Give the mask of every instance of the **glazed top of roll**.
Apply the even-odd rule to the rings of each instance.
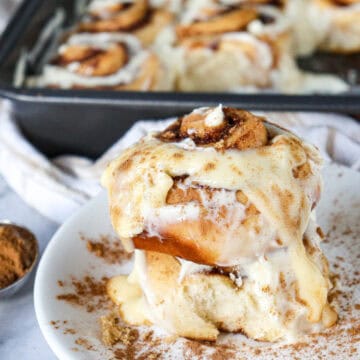
[[[80,31],[94,32],[111,31],[123,31],[130,30],[137,26],[145,19],[150,8],[148,0],[137,0],[123,1],[113,0],[99,1],[95,0],[89,4],[88,12],[91,16],[91,18],[86,20],[78,26]]]
[[[130,238],[144,231],[144,219],[149,208],[155,208],[165,204],[166,197],[176,177],[187,176],[193,183],[214,188],[232,190],[241,190],[262,212],[266,211],[277,223],[281,221],[285,231],[303,232],[307,222],[307,218],[318,199],[321,185],[319,170],[321,159],[317,149],[301,140],[289,132],[246,111],[219,106],[215,108],[200,108],[185,116],[178,119],[161,133],[151,133],[136,144],[125,151],[109,165],[103,176],[102,183],[111,191],[112,219],[122,238]],[[305,173],[305,167],[310,171]]]
[[[289,132],[246,111],[219,106],[218,107],[195,109],[192,113],[178,119],[168,128],[160,133],[151,133],[136,144],[123,152],[118,158],[112,161],[103,175],[102,182],[109,192],[112,223],[118,234],[131,248],[131,239],[144,232],[149,218],[157,219],[156,210],[165,207],[168,194],[174,183],[175,178],[185,176],[192,183],[212,189],[223,189],[231,191],[241,191],[276,230],[277,235],[288,250],[299,285],[300,298],[309,306],[309,318],[316,321],[321,315],[321,309],[326,302],[328,283],[319,270],[307,256],[303,243],[303,235],[309,222],[311,212],[319,198],[321,189],[321,179],[320,175],[321,157],[316,149]],[[198,216],[197,211],[189,207],[179,213],[167,213],[169,223]],[[232,243],[236,246],[236,238]]]

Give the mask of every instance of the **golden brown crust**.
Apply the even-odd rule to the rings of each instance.
[[[80,24],[79,29],[80,31],[93,32],[109,32],[118,31],[129,30],[133,28],[143,21],[146,16],[149,9],[148,0],[136,0],[135,2],[118,13],[109,19],[103,19],[87,22]]]
[[[174,185],[173,186],[169,191],[167,195],[166,202],[166,204],[171,205],[183,203],[187,203],[192,201],[201,202],[201,198],[198,189],[190,187],[185,190],[178,187],[177,185],[177,181],[174,181]]]
[[[169,11],[165,9],[151,7],[147,0],[137,0],[132,4],[118,4],[106,7],[103,10],[95,12],[90,12],[92,18],[87,22],[81,23],[77,31],[84,32],[110,32],[125,31],[133,35],[139,39],[144,47],[152,45],[160,31],[174,20],[174,15]]]
[[[173,19],[173,15],[168,11],[160,9],[153,9],[148,15],[145,22],[140,24],[137,28],[130,32],[139,39],[143,46],[150,46],[154,41],[161,30],[166,26],[171,23]]]
[[[107,18],[114,15],[118,12],[122,10],[126,7],[126,4],[124,3],[116,3],[118,4],[107,5],[109,6],[104,6],[101,10],[95,11],[93,10],[92,12],[90,9],[89,14],[95,19]]]
[[[82,62],[76,71],[78,74],[88,76],[107,76],[112,74],[116,72],[120,69],[127,63],[128,59],[127,51],[124,45],[119,44],[111,47],[108,50],[98,54]]]
[[[307,162],[293,169],[293,176],[298,179],[305,179],[312,174],[311,169],[309,162]]]
[[[158,58],[153,54],[149,54],[148,58],[144,62],[139,69],[138,73],[134,80],[126,84],[121,84],[113,86],[97,86],[89,87],[81,85],[77,85],[72,86],[72,89],[77,89],[81,90],[85,89],[102,90],[111,90],[134,91],[157,90],[158,82],[161,76],[161,65]],[[119,54],[119,56],[113,56],[109,58],[97,57],[101,53],[97,52],[94,61],[92,56],[84,62],[86,65],[81,64],[78,70],[76,71],[82,75],[95,76],[103,76],[110,75],[121,68],[121,64],[124,60],[123,54]],[[49,88],[57,89],[60,86],[54,85],[50,85]],[[96,63],[97,60],[105,61],[102,63]],[[126,55],[126,63],[127,61],[127,53]]]
[[[52,64],[60,66],[64,66],[69,64],[73,62],[79,62],[84,61],[93,57],[99,54],[103,53],[103,51],[99,49],[85,45],[77,44],[79,45],[71,45],[66,47],[62,53],[55,58],[52,62]]]
[[[241,114],[235,109],[228,108],[227,112],[227,116],[229,116],[233,119],[238,119],[237,126],[231,127],[228,133],[228,137],[224,140],[225,144],[225,148],[235,148],[241,150],[260,147],[266,145],[268,140],[268,136],[266,128],[263,123],[262,119],[253,115],[248,112],[242,113]]]
[[[137,77],[131,82],[127,84],[124,84],[114,87],[115,90],[122,90],[131,91],[136,90],[140,91],[149,90],[155,90],[160,76],[161,76],[160,71],[161,66],[158,58],[154,54],[150,54],[146,60],[142,65],[140,69]]]
[[[107,50],[99,49],[86,45],[71,45],[65,48],[63,52],[58,57],[54,59],[52,63],[58,66],[65,66],[75,62],[79,63],[79,65],[74,72],[84,76],[107,76],[116,72],[124,66],[128,61],[128,54],[127,47],[120,43],[110,46]]]
[[[252,20],[256,19],[257,15],[257,11],[255,9],[247,8],[240,9],[234,9],[218,15],[207,20],[195,22],[189,25],[178,25],[176,29],[177,36],[181,39],[192,36],[205,35],[224,33],[225,32],[238,31],[246,27]]]
[[[344,6],[348,6],[356,4],[360,2],[359,0],[331,0],[329,1],[335,4],[335,5]]]
[[[268,141],[268,133],[261,117],[258,117],[244,110],[229,108],[223,108],[224,116],[224,121],[219,125],[210,127],[206,125],[205,120],[206,114],[192,113],[179,119],[172,124],[159,135],[159,139],[166,142],[170,142],[179,141],[185,138],[190,138],[199,146],[212,146],[219,150],[223,150],[233,148],[240,150],[255,148],[267,145]]]
[[[282,8],[286,3],[287,0],[247,0],[246,3],[248,4],[265,5],[270,5]]]
[[[199,251],[197,244],[193,242],[193,239],[184,239],[184,235],[188,235],[187,230],[199,225],[199,221],[193,222],[183,222],[172,225],[169,229],[169,233],[163,233],[161,237],[154,236],[150,236],[145,232],[134,237],[133,240],[135,248],[145,250],[156,252],[186,259],[193,262],[201,264],[213,265],[216,261],[216,255],[209,249],[207,252],[204,248]],[[213,225],[209,222],[203,224],[205,228]]]

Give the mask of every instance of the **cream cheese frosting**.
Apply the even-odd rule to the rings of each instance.
[[[217,106],[214,111],[212,111],[206,116],[205,121],[205,125],[210,127],[219,126],[224,120],[224,114],[222,110],[222,105]]]
[[[318,49],[340,53],[354,53],[360,49],[359,33],[360,2],[342,3],[330,0],[296,0],[277,2],[234,0],[200,0],[192,1],[170,0],[151,0],[147,5],[151,10],[142,21],[127,31],[142,39],[147,51],[137,49],[134,53],[134,63],[108,76],[90,78],[82,70],[82,76],[77,73],[80,65],[76,62],[63,67],[47,64],[42,68],[40,76],[29,77],[26,81],[27,86],[71,88],[77,86],[83,88],[106,88],[129,83],[134,79],[146,55],[156,56],[160,61],[162,69],[157,77],[161,85],[153,87],[144,81],[134,90],[173,90],[177,91],[252,92],[315,93],[339,93],[348,91],[350,86],[338,76],[327,74],[313,74],[303,72],[296,63],[296,55],[309,55]],[[238,9],[254,10],[257,14],[241,27],[231,30],[222,24],[214,34],[206,34],[208,29],[205,25],[200,36],[192,36],[179,37],[178,27],[196,25],[200,21],[209,21]],[[92,0],[87,6],[88,14],[81,20],[88,25],[101,19],[107,21],[123,10],[122,4],[128,5],[136,0]],[[69,42],[60,46],[59,54],[71,44],[84,44],[105,50],[110,46],[111,41],[117,42],[126,35],[118,31],[111,34],[77,34],[70,36]],[[152,9],[161,12],[171,12],[173,16],[158,17],[147,31],[140,29],[152,15]],[[137,47],[129,35],[128,47]],[[114,31],[110,28],[102,27],[94,31]],[[129,90],[129,88],[118,86],[116,90]],[[79,31],[91,31],[87,26],[83,29]],[[23,75],[20,60],[19,71]]]
[[[315,50],[323,47],[335,50],[347,50],[352,51],[355,49],[359,49],[360,45],[359,37],[360,31],[359,23],[360,17],[360,3],[355,3],[344,6],[331,0],[292,0],[287,3],[285,10],[286,17],[292,22],[293,26],[296,45],[295,50],[296,54],[301,55],[311,55]],[[325,83],[323,89],[326,89]]]
[[[109,86],[114,86],[128,83],[135,79],[139,69],[144,62],[148,57],[150,53],[143,51],[138,54],[126,65],[113,74],[106,76],[90,76],[80,75],[74,72],[77,68],[77,64],[73,63],[66,67],[65,68],[53,65],[46,65],[44,68],[43,75],[37,79],[38,85],[43,86],[48,86],[55,85],[61,88],[68,89],[74,86],[94,87]]]

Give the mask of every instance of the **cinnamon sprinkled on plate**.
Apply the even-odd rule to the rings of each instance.
[[[80,330],[72,324],[66,324],[61,321],[52,321],[52,326],[68,336],[74,336],[75,344],[74,351],[83,351],[88,349],[101,358],[100,352],[105,349],[111,353],[110,359],[146,360],[163,359],[165,354],[177,354],[179,359],[192,360],[255,359],[289,358],[294,359],[360,359],[360,319],[359,314],[360,304],[356,297],[357,289],[360,283],[360,227],[352,222],[350,227],[347,217],[353,207],[349,204],[347,209],[339,208],[330,216],[331,223],[326,227],[331,230],[327,232],[328,241],[324,241],[322,245],[329,259],[330,266],[331,280],[335,286],[331,294],[331,305],[337,308],[339,312],[339,321],[335,326],[320,333],[307,336],[297,344],[285,344],[277,343],[273,344],[251,341],[245,338],[240,334],[222,334],[216,344],[202,342],[173,337],[160,332],[154,327],[131,327],[125,324],[117,314],[117,308],[108,301],[105,290],[106,278],[98,280],[90,276],[79,278],[65,279],[58,282],[60,294],[60,300],[91,312],[95,322],[103,316],[101,322],[96,324],[99,328],[99,339],[108,333],[112,341],[105,340],[101,349],[85,336],[86,332]],[[98,243],[101,239],[83,239]],[[110,268],[110,262],[108,266],[104,265],[104,270]],[[76,330],[75,335],[67,328]]]
[[[133,254],[126,252],[120,240],[114,236],[108,235],[102,235],[96,239],[92,238],[88,238],[84,235],[80,233],[80,238],[86,242],[86,246],[88,251],[103,260],[107,263],[112,264],[121,264],[131,259]]]
[[[84,307],[89,313],[94,311],[108,306],[109,302],[106,293],[106,284],[109,278],[103,277],[102,279],[98,280],[90,276],[86,276],[82,279],[78,279],[74,277],[71,280],[71,291],[61,294],[57,295],[57,299],[68,302],[70,304]],[[67,284],[64,281],[63,284]]]

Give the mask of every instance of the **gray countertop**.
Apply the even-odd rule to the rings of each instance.
[[[42,336],[35,315],[33,300],[34,273],[22,290],[9,300],[0,300],[0,360],[51,360],[56,358]],[[7,185],[0,174],[0,219],[8,219],[28,227],[37,237],[40,247],[40,252],[42,253],[52,235],[57,230],[57,225],[45,218],[25,204]],[[0,34],[6,22],[6,14],[13,10],[16,4],[20,0],[0,0]]]
[[[30,280],[20,292],[13,297],[7,300],[0,300],[0,359],[5,360],[50,360],[56,358],[42,336],[35,315],[33,300],[34,273]],[[39,242],[41,254],[52,236],[57,228],[56,224],[45,218],[25,204],[7,185],[0,175],[0,219],[8,219],[29,228],[36,236]]]

